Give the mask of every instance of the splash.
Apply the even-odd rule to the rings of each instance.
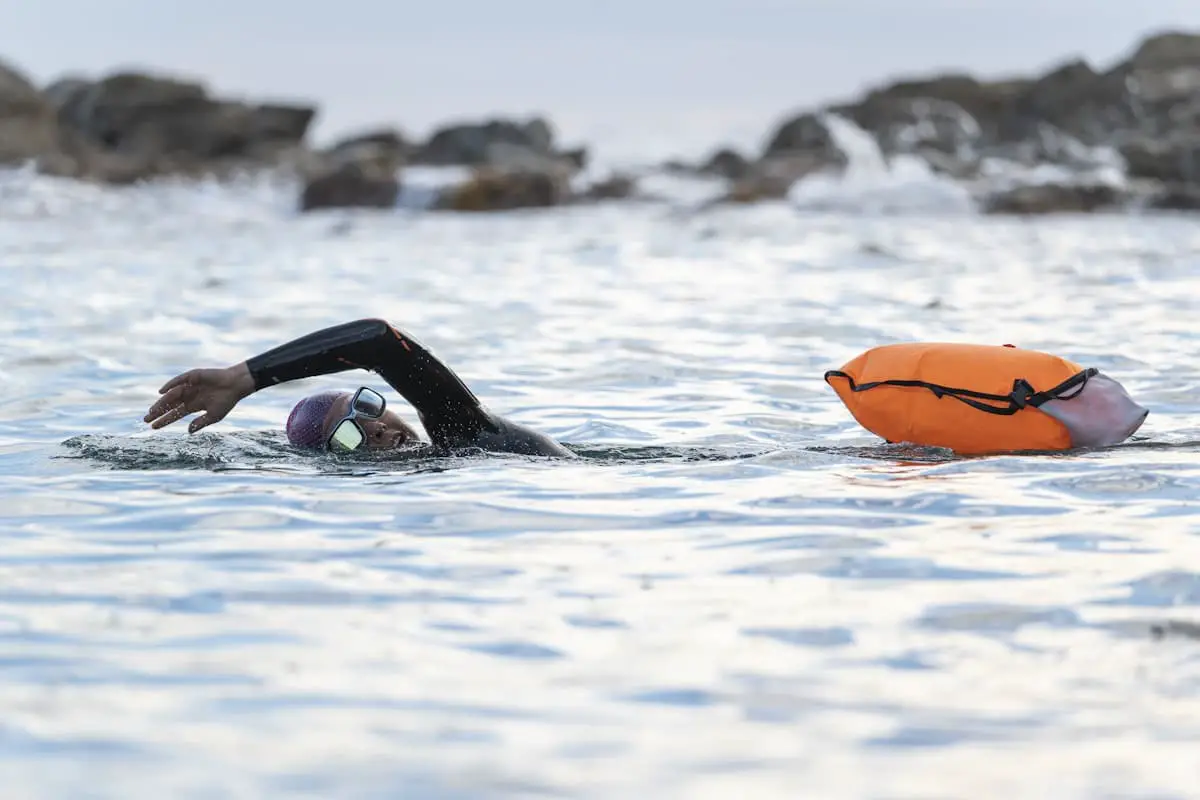
[[[820,174],[807,177],[791,188],[788,199],[794,206],[807,210],[835,211],[857,213],[896,213],[911,212],[974,213],[975,206],[970,189],[956,180],[937,174],[921,157],[900,155],[887,159],[872,134],[839,115],[826,114],[822,118],[836,145],[847,156],[848,164],[842,174]]]

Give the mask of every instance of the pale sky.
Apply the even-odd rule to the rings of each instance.
[[[720,0],[445,0],[418,5],[408,0],[208,0],[200,4],[159,0],[0,0],[0,55],[43,84],[69,71],[95,75],[120,67],[154,68],[203,78],[217,93],[317,102],[321,111],[312,133],[319,142],[363,126],[395,125],[411,135],[425,135],[436,122],[494,114],[546,113],[568,140],[615,138],[631,142],[716,141],[740,130],[761,138],[787,112],[854,93],[864,85],[896,76],[950,68],[985,74],[1035,71],[1077,55],[1103,66],[1124,55],[1145,33],[1172,27],[1200,31],[1200,0]]]

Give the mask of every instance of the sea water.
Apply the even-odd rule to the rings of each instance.
[[[1183,797],[1195,791],[1200,713],[1200,503],[1200,228],[1195,217],[1128,214],[1017,219],[979,216],[964,190],[907,161],[887,163],[866,152],[840,180],[816,176],[779,204],[707,208],[716,185],[655,178],[674,200],[467,216],[401,209],[295,214],[296,187],[272,181],[96,188],[13,171],[0,178],[0,781],[4,798],[496,797]],[[386,386],[371,373],[345,373],[269,388],[244,400],[225,421],[191,437],[183,424],[152,432],[140,420],[164,381],[190,367],[224,366],[321,327],[369,316],[386,316],[443,357],[492,409],[565,441],[585,457],[571,462],[506,456],[354,460],[299,454],[287,446],[281,426],[296,399],[322,387]],[[820,377],[866,348],[906,340],[1008,343],[1051,351],[1106,371],[1152,412],[1132,442],[1097,452],[959,459],[942,452],[884,445],[857,425]],[[415,413],[388,389],[389,402],[415,424]]]

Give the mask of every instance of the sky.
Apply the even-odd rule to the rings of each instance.
[[[320,108],[312,135],[318,143],[365,128],[396,126],[410,136],[425,136],[437,123],[499,115],[550,117],[566,143],[592,141],[627,149],[691,151],[720,143],[759,144],[786,114],[855,94],[865,86],[900,76],[952,69],[984,76],[1036,72],[1077,56],[1103,67],[1126,55],[1143,35],[1170,28],[1200,32],[1200,2],[1192,0],[613,0],[449,0],[420,5],[407,0],[208,0],[202,4],[154,0],[0,0],[0,56],[42,85],[65,74],[96,76],[120,68],[148,69],[201,79],[217,94],[255,99],[312,102]]]

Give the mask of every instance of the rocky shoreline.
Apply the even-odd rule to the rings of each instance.
[[[419,143],[393,128],[369,130],[318,150],[307,142],[318,108],[311,104],[269,104],[217,97],[203,84],[162,75],[120,72],[92,80],[69,76],[39,90],[17,68],[0,61],[0,166],[28,165],[45,175],[120,185],[166,177],[225,177],[266,170],[285,172],[301,180],[300,211],[345,207],[388,208],[397,204],[407,166],[451,166],[467,168],[467,178],[438,192],[429,205],[433,210],[490,211],[612,200],[651,199],[639,190],[639,178],[655,172],[711,178],[725,185],[719,204],[783,200],[799,181],[845,171],[852,161],[831,125],[831,117],[848,121],[867,134],[885,165],[904,158],[970,187],[983,212],[1027,214],[1140,208],[1200,211],[1200,33],[1165,32],[1140,40],[1125,59],[1102,71],[1081,60],[1069,60],[1041,75],[988,81],[965,74],[943,74],[879,85],[850,102],[836,102],[785,118],[766,138],[761,154],[718,148],[699,165],[675,162],[579,185],[590,155],[587,147],[562,147],[548,119],[498,119],[446,125]],[[998,164],[1054,169],[1059,178],[1004,186],[990,180]],[[1119,185],[1102,177],[1115,167],[1128,179]]]

